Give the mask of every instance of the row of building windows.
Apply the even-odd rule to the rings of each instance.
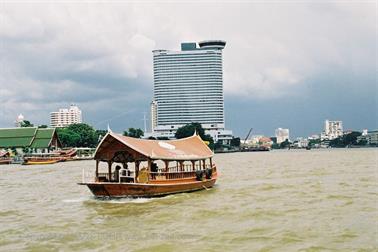
[[[156,82],[160,81],[162,82],[171,80],[181,81],[179,82],[186,80],[184,81],[193,80],[200,80],[204,81],[209,80],[217,80],[222,81],[222,76],[218,75],[200,76],[180,76],[174,75],[170,76],[166,75],[168,76],[157,77],[153,77]],[[160,83],[155,83],[158,84]]]
[[[202,92],[206,92],[210,94],[220,92],[222,92],[222,88],[218,86],[208,85],[210,86],[200,86],[192,88],[186,86],[182,86],[182,88],[178,87],[171,87],[157,88],[154,90],[154,94],[161,94],[163,95],[167,93],[176,94],[187,94],[192,92],[197,93]]]
[[[157,54],[153,55],[153,58],[156,59],[164,59],[171,58],[182,61],[188,58],[203,59],[203,58],[216,57],[222,57],[222,53],[212,53],[204,52],[202,53],[198,53],[192,54],[194,53],[176,54],[167,54],[161,55]]]
[[[186,67],[178,68],[180,67],[171,68],[165,67],[167,68],[153,69],[155,70],[154,74],[164,73],[169,72],[190,72],[190,73],[200,71],[198,72],[208,71],[217,72],[222,71],[222,66],[213,67],[205,66],[196,66],[192,67]]]

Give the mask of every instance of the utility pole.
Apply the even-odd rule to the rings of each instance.
[[[144,124],[144,133],[148,132],[147,131],[147,123],[146,112],[144,112],[144,119],[143,117]]]

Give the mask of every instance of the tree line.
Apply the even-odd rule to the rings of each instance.
[[[106,134],[108,130],[101,130],[95,129],[90,125],[83,123],[79,123],[77,124],[72,124],[66,127],[56,128],[57,135],[63,147],[86,147],[95,148],[101,140]],[[195,133],[200,136],[202,140],[206,142],[211,149],[220,149],[224,147],[221,141],[215,142],[213,138],[208,134],[205,133],[205,131],[200,123],[194,122],[183,126],[178,129],[175,134],[175,138],[179,139],[191,136]],[[129,128],[123,132],[123,135],[136,138],[142,138],[144,134],[143,130],[139,128]],[[231,147],[240,147],[240,138],[233,138],[231,141]],[[33,124],[28,121],[24,121],[24,123],[20,126],[25,127],[33,127]],[[148,139],[169,140],[165,137],[159,137],[157,138],[151,137]],[[41,125],[40,128],[46,128],[46,125]]]

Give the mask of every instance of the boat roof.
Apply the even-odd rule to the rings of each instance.
[[[134,138],[125,136],[111,132],[108,132],[102,140],[96,150],[94,159],[103,161],[124,162],[145,161],[149,159],[154,160],[180,161],[201,160],[209,158],[213,156],[213,152],[210,149],[199,136],[195,135],[186,138],[174,140],[151,140]]]

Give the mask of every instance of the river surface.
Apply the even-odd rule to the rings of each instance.
[[[0,251],[162,251],[378,251],[378,149],[338,149],[333,150],[300,150],[247,153],[216,154],[214,158],[221,176],[213,189],[152,199],[99,200],[94,198],[86,187],[77,185],[81,180],[83,167],[94,170],[95,161],[69,162],[42,166],[0,165]]]

